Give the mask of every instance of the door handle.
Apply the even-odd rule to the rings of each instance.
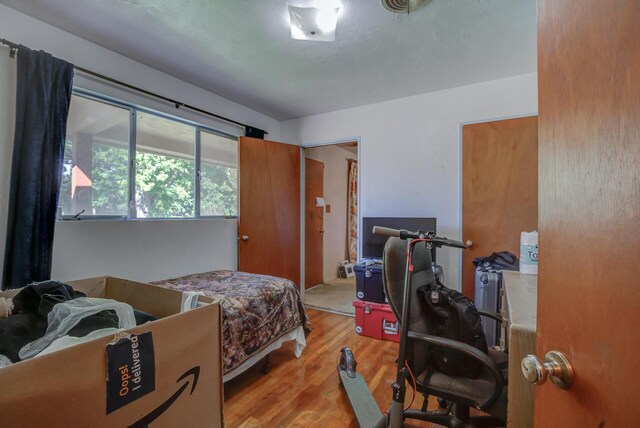
[[[535,355],[530,354],[524,357],[521,363],[521,367],[524,377],[531,383],[535,385],[543,385],[549,377],[555,385],[562,389],[568,389],[573,385],[574,379],[574,372],[572,366],[564,354],[558,351],[552,350],[547,353],[543,362]]]
[[[242,235],[242,238],[241,236],[242,241],[246,241],[245,242],[249,240],[249,236],[247,235]]]
[[[473,246],[473,242],[471,240],[467,240],[465,244],[468,248],[469,247]]]

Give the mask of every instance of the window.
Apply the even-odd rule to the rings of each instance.
[[[59,204],[62,208],[62,214],[66,216],[74,216],[80,213],[85,216],[113,216],[126,217],[128,212],[129,148],[129,110],[83,97],[73,96],[71,101],[68,122],[64,158],[64,165]]]
[[[195,218],[211,216],[237,217],[237,139],[219,134],[207,127],[180,119],[152,112],[75,89],[72,98],[67,128],[63,173],[59,203],[64,218]]]
[[[210,216],[237,216],[237,143],[231,140],[209,132],[202,132],[200,137],[201,145],[200,204],[201,215]]]
[[[136,217],[144,218],[195,217],[195,162],[196,128],[192,126],[147,113],[138,112],[136,132],[136,176],[135,197]]]

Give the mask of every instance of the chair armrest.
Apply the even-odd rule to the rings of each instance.
[[[474,347],[465,343],[436,336],[408,331],[408,339],[423,341],[433,345],[458,351],[478,361],[484,365],[494,379],[494,389],[492,395],[482,403],[477,403],[476,407],[483,410],[491,406],[499,397],[504,387],[504,380],[500,371],[494,361],[486,354]]]
[[[477,309],[478,313],[482,316],[486,317],[491,318],[501,323],[502,323],[503,319],[498,313],[488,311],[481,309]]]

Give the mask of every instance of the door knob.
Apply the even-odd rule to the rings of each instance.
[[[572,385],[574,381],[574,373],[571,365],[565,355],[558,351],[549,351],[545,356],[544,363],[536,356],[530,354],[524,357],[521,363],[521,367],[524,377],[531,383],[535,385],[540,385],[545,383],[549,377],[555,385],[562,389],[569,389]]]
[[[242,235],[241,239],[243,240],[241,241],[247,241],[249,240],[249,236],[247,235]]]
[[[467,240],[465,244],[468,248],[469,247],[473,246],[473,242],[471,240]]]

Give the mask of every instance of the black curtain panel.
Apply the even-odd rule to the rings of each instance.
[[[17,94],[15,128],[4,266],[2,289],[22,287],[34,281],[49,280],[51,272],[53,239],[62,170],[67,118],[70,104],[73,76],[73,65],[42,51],[35,51],[20,45],[17,57]]]
[[[248,137],[256,138],[260,139],[264,139],[265,133],[265,131],[261,129],[252,127],[250,126],[246,126],[245,129],[245,136]]]

